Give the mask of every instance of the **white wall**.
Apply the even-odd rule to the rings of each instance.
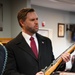
[[[0,3],[4,4],[3,5],[3,31],[0,31],[0,38],[3,37],[11,37],[11,7],[10,0],[0,0]]]
[[[20,9],[27,7],[31,7],[30,2],[30,0],[21,0],[23,1],[19,0],[12,0],[12,24],[11,25],[12,29],[12,33],[11,33],[13,38],[14,37],[21,31],[21,28],[18,23],[17,18],[17,14]]]
[[[21,30],[21,29],[17,21],[17,14],[20,9],[26,7],[31,7],[30,2],[32,1],[28,0],[21,0],[23,1],[19,0],[0,0],[0,3],[4,4],[3,5],[3,31],[0,31],[0,38],[4,38],[5,37],[6,38],[11,37],[15,37]]]

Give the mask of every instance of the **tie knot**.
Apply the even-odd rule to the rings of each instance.
[[[33,40],[35,39],[32,37],[30,37],[31,42]]]

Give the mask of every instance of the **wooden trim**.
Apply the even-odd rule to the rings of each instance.
[[[3,44],[5,44],[11,40],[13,39],[11,38],[0,38],[0,42]]]

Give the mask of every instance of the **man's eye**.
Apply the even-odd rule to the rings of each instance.
[[[38,18],[35,19],[38,20]]]
[[[34,19],[30,20],[32,21],[36,20]]]

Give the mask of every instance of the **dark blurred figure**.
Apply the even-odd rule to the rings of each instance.
[[[70,72],[75,72],[75,55],[73,55],[71,60],[72,64],[72,68],[71,68]]]

